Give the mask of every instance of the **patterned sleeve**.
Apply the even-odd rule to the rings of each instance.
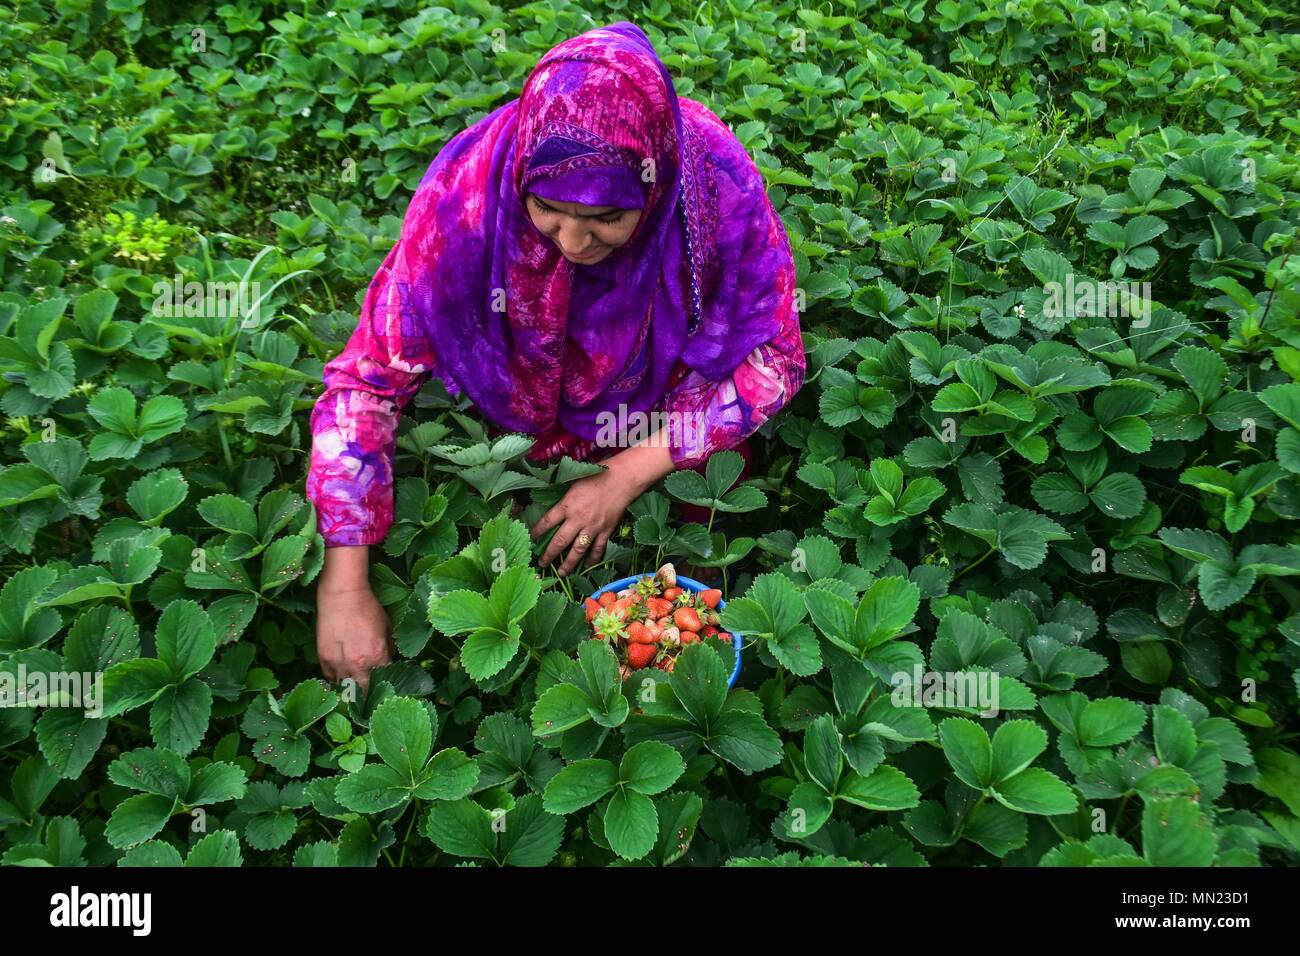
[[[804,381],[805,359],[797,313],[791,306],[777,335],[768,343],[758,346],[730,376],[720,381],[709,381],[692,370],[669,393],[665,400],[672,458],[676,468],[692,468],[715,452],[735,447],[784,406]]]
[[[324,366],[324,390],[311,413],[312,449],[306,491],[318,510],[319,528],[327,547],[374,544],[382,541],[393,521],[392,470],[400,410],[437,369],[429,342],[413,323],[407,299],[416,286],[410,269],[419,243],[418,217],[408,210],[402,236],[389,253],[370,284],[362,305],[360,320],[343,351]]]

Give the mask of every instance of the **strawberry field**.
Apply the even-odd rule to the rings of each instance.
[[[12,866],[761,866],[1295,866],[1300,849],[1300,20],[1289,1],[916,0],[649,2],[341,0],[332,4],[18,1],[0,13],[0,862]],[[592,463],[530,464],[528,436],[496,433],[468,402],[431,381],[407,408],[398,442],[394,529],[371,553],[371,582],[391,621],[398,659],[373,673],[369,691],[323,681],[316,657],[314,584],[326,552],[304,484],[323,363],[340,351],[426,166],[452,136],[513,96],[545,50],[591,27],[629,18],[645,29],[684,95],[709,105],[747,147],[787,228],[797,264],[808,378],[794,400],[755,437],[749,477],[735,451],[712,456],[705,472],[677,471],[635,502],[599,566],[562,578],[540,563],[527,529]],[[592,633],[591,593],[672,562],[722,592],[660,621],[702,627],[668,671],[619,662]],[[253,290],[252,315],[210,308],[210,291]],[[103,690],[73,701],[73,677]]]

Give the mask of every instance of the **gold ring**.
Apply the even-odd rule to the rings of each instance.
[[[591,543],[591,537],[584,531],[579,534],[575,542],[577,548],[585,550]]]

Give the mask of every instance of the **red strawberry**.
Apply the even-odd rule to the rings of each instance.
[[[717,607],[723,593],[718,589],[707,589],[698,593],[698,598],[707,607],[711,609]]]
[[[666,655],[655,664],[656,667],[672,674],[675,664],[675,656],[668,656]]]
[[[634,622],[627,626],[626,630],[628,641],[634,644],[653,644],[657,642],[657,636],[652,633],[645,625],[639,622]]]
[[[680,640],[683,645],[687,645],[699,642],[702,639],[700,634],[683,628],[680,632]]]
[[[616,597],[614,593],[610,591],[606,591],[599,596],[598,603],[603,607],[607,607],[616,601]]]
[[[658,649],[656,644],[630,643],[627,649],[627,660],[630,666],[637,670],[649,665],[655,659]]]
[[[645,604],[649,617],[657,620],[671,614],[673,610],[673,606],[671,602],[657,597],[650,597],[645,600]]]
[[[734,645],[734,638],[732,634],[724,631],[719,631],[716,636],[725,643]]]
[[[706,625],[700,630],[700,635],[703,639],[719,633],[717,628],[712,625]]]
[[[600,604],[597,600],[590,598],[585,598],[584,603],[587,623],[590,623],[601,608]]]
[[[674,622],[677,627],[683,631],[699,632],[703,626],[698,614],[694,609],[682,607],[676,610],[674,614]]]
[[[663,593],[663,598],[671,602],[675,600],[681,594],[683,589],[679,587],[669,587]]]

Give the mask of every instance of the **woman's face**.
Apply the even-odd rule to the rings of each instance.
[[[553,241],[568,260],[576,264],[589,265],[599,262],[629,240],[641,216],[641,209],[627,209],[610,206],[596,206],[545,199],[529,191],[526,203],[530,217],[536,228]]]

